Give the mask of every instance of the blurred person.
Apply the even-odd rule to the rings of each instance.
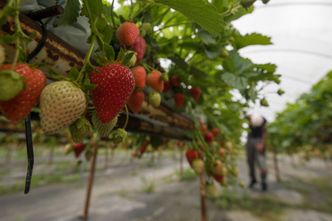
[[[250,179],[249,188],[253,188],[257,182],[255,166],[257,165],[259,169],[261,181],[261,187],[263,191],[266,191],[268,187],[267,184],[267,175],[266,152],[266,147],[267,133],[266,126],[267,122],[265,118],[257,114],[250,114],[249,117],[249,130],[246,147],[247,160],[249,171],[249,175]]]

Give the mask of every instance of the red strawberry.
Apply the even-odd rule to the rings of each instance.
[[[136,64],[140,62],[143,58],[145,53],[146,47],[146,43],[143,37],[139,36],[134,43],[132,47],[135,52],[136,52],[137,56]]]
[[[204,135],[204,139],[207,143],[211,143],[213,141],[214,137],[212,133],[208,131],[208,133],[207,131]]]
[[[220,133],[220,129],[218,128],[213,128],[211,131],[214,136],[214,137],[218,135]]]
[[[74,151],[76,158],[78,158],[82,152],[83,152],[85,148],[85,144],[79,143],[75,144],[74,145]]]
[[[40,95],[42,90],[45,86],[46,82],[46,78],[42,71],[38,70],[39,69],[32,68],[26,64],[19,64],[14,67],[9,64],[7,64],[0,67],[0,70],[7,70],[11,69],[15,71],[21,75],[25,80],[25,89],[19,93],[16,97],[8,101],[0,102],[0,112],[2,112],[4,116],[10,120],[10,121],[17,122],[25,118],[31,111],[34,106],[38,103],[38,99]]]
[[[149,141],[145,140],[141,146],[140,145],[139,149],[136,150],[133,155],[134,157],[141,158],[142,156],[146,151],[149,144],[150,144]]]
[[[188,163],[189,161],[190,166],[195,159],[200,159],[201,157],[201,155],[199,151],[192,149],[190,149],[186,151],[186,156]]]
[[[170,82],[169,81],[165,81],[164,84],[164,88],[163,92],[167,92],[171,87]]]
[[[97,115],[102,123],[106,123],[112,120],[121,110],[127,102],[135,86],[135,80],[133,75],[130,69],[120,64],[110,64],[97,68],[90,76],[91,83],[97,85],[92,91],[92,100],[94,105],[96,109]]]
[[[194,100],[198,101],[200,99],[201,93],[201,89],[198,87],[194,87],[190,89],[190,93],[194,99]]]
[[[144,68],[145,67],[139,66],[137,66],[131,69],[134,77],[135,79],[135,83],[137,88],[139,88],[143,89],[145,87],[146,79],[146,72]]]
[[[175,101],[176,107],[179,108],[183,106],[185,101],[185,97],[184,94],[180,93],[176,93],[175,95],[175,99],[174,97]]]
[[[141,157],[145,152],[146,151],[149,144],[149,141],[145,141],[139,149],[139,153]]]
[[[142,105],[144,101],[145,96],[143,92],[141,91],[135,91],[130,97],[127,104],[129,108],[132,112],[137,113],[141,111]]]
[[[225,150],[222,146],[219,150],[219,154],[222,158],[223,157],[225,156]]]
[[[219,183],[223,185],[224,183],[224,176],[220,175],[222,176],[217,175],[213,175],[213,178]]]
[[[181,83],[180,78],[179,76],[175,75],[173,76],[172,76],[170,80],[170,84],[174,87],[179,87]]]
[[[139,35],[139,30],[135,23],[128,22],[124,22],[124,23],[120,25],[116,32],[116,35],[121,44],[128,46],[130,46],[134,44]]]
[[[164,82],[161,77],[161,73],[159,71],[155,70],[153,70],[148,76],[147,80],[147,84],[152,87],[152,88],[158,92],[162,92],[164,89]]]

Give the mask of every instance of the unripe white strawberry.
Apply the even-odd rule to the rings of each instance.
[[[208,197],[213,198],[218,198],[220,196],[220,192],[212,182],[211,184],[207,184],[206,186],[206,190]]]
[[[191,165],[196,174],[198,174],[198,175],[203,173],[205,168],[204,163],[204,161],[200,159],[195,159],[192,164],[193,165]]]
[[[52,83],[46,86],[42,92],[40,99],[41,119],[41,126],[45,132],[50,134],[58,132],[58,131],[67,127],[80,118],[83,113],[85,112],[87,107],[85,94],[80,88],[71,82],[67,81],[57,81],[59,82]]]

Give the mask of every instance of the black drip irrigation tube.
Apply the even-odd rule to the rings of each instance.
[[[32,136],[31,119],[31,115],[29,112],[29,114],[25,119],[25,135],[26,141],[27,157],[28,163],[26,176],[25,181],[24,194],[28,194],[30,190],[31,183],[33,171],[34,161],[34,153]],[[44,23],[40,21],[38,22],[41,24],[42,34],[41,40],[38,43],[35,49],[28,55],[26,60],[28,64],[40,51],[41,51],[45,44],[47,37],[47,31]]]

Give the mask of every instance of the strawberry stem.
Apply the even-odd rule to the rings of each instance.
[[[125,105],[126,118],[125,123],[123,127],[124,130],[127,126],[129,118],[129,113],[127,105]]]
[[[114,0],[112,0],[111,7],[111,18],[114,29],[116,26],[114,18]]]
[[[15,53],[12,65],[13,68],[16,66],[19,56],[20,53],[18,47],[20,46],[18,46],[20,43],[19,37],[18,39],[17,37],[15,41],[16,45]]]
[[[90,61],[91,57],[94,47],[96,40],[96,39],[95,35],[92,35],[91,38],[91,42],[89,46],[89,48],[87,52],[84,60],[83,65],[76,80],[74,80],[78,83],[80,83],[82,80],[84,76],[86,69],[88,65],[92,66]]]
[[[14,20],[15,24],[15,29],[16,27],[15,33],[14,35],[16,36],[15,40],[16,48],[13,63],[13,67],[15,67],[19,59],[21,46],[21,42],[20,38],[25,35],[22,30],[20,25],[19,14],[19,8],[20,0],[15,0],[10,2],[7,4],[12,4],[12,6],[15,10]]]
[[[128,18],[130,22],[132,18],[133,7],[132,4],[133,6],[133,2],[134,1],[130,0],[130,6],[132,7],[129,7],[129,13]]]

